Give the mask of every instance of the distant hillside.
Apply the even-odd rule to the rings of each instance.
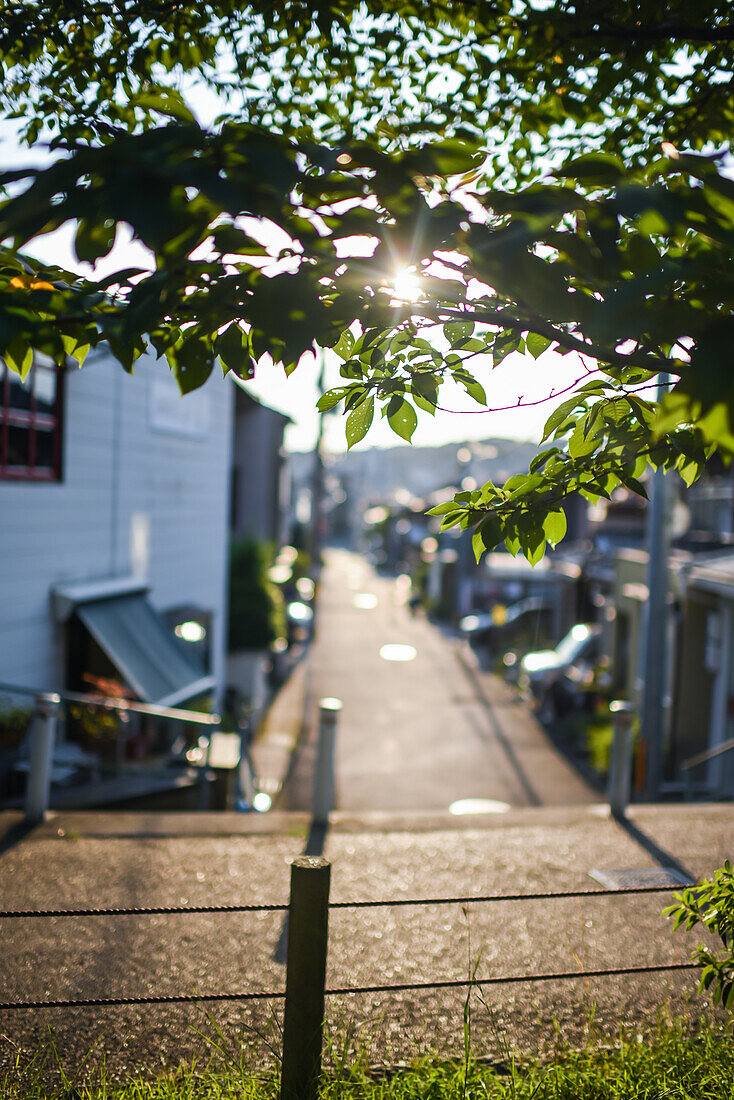
[[[329,474],[336,477],[352,500],[360,499],[372,503],[387,503],[394,499],[396,492],[407,492],[415,497],[425,498],[442,489],[455,488],[468,478],[473,478],[478,486],[489,480],[501,484],[512,474],[527,470],[528,464],[538,452],[537,444],[497,438],[460,444],[452,443],[437,447],[418,447],[370,448],[331,457],[328,461]]]

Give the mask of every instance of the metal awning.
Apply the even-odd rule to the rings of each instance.
[[[172,706],[208,691],[215,685],[214,677],[206,674],[196,660],[170,632],[165,623],[148,601],[144,593],[139,591],[76,603],[75,612],[94,639],[118,669],[131,688],[142,701],[165,706]]]

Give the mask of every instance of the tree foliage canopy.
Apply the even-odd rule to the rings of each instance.
[[[218,360],[247,378],[265,353],[291,370],[314,344],[334,348],[342,361],[342,384],[321,398],[322,410],[344,404],[349,445],[364,437],[378,408],[399,436],[410,439],[419,413],[434,414],[445,378],[453,378],[482,406],[493,401],[475,376],[475,365],[527,351],[554,391],[546,350],[578,355],[579,381],[548,418],[545,449],[526,475],[460,495],[442,507],[443,523],[473,528],[476,552],[501,542],[535,560],[564,534],[563,499],[574,491],[596,500],[621,483],[638,492],[646,465],[677,468],[690,483],[715,448],[734,454],[734,267],[734,182],[726,172],[734,123],[734,19],[725,0],[608,0],[508,0],[305,3],[215,0],[184,6],[169,0],[28,0],[7,6],[0,28],[1,100],[5,113],[21,121],[28,143],[49,139],[57,157],[49,168],[8,170],[0,178],[7,195],[0,210],[0,354],[19,372],[29,369],[32,347],[62,360],[105,340],[128,371],[147,343],[168,361],[184,392],[203,384]],[[35,237],[74,222],[76,257],[91,264],[112,251],[120,226],[127,225],[154,255],[151,271],[122,270],[102,281],[42,265],[23,252]],[[405,267],[417,274],[415,301],[399,301],[394,274]],[[369,240],[367,255],[348,256],[354,238]],[[664,400],[655,400],[660,373],[671,378]],[[205,102],[210,118],[195,117],[191,103]]]

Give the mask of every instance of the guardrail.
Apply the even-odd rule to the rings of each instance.
[[[205,727],[219,727],[222,720],[219,714],[206,714],[184,709],[135,702],[121,697],[109,697],[94,693],[88,694],[67,691],[55,692],[4,683],[0,683],[0,692],[31,697],[36,701],[30,728],[30,757],[25,802],[25,817],[28,824],[35,824],[42,821],[49,807],[52,765],[57,733],[59,710],[62,703],[70,703],[122,714],[135,714],[173,720]]]
[[[288,941],[285,989],[278,989],[186,994],[0,1001],[0,1011],[48,1008],[75,1008],[285,1000],[281,1084],[281,1100],[314,1100],[321,1064],[325,998],[332,997],[534,983],[694,970],[695,963],[672,963],[502,975],[443,980],[326,987],[325,981],[329,934],[328,929],[329,911],[381,908],[544,902],[576,898],[590,899],[617,896],[669,894],[676,886],[631,887],[527,893],[470,895],[448,897],[373,899],[333,903],[329,898],[331,865],[326,859],[306,856],[292,862],[289,904],[232,904],[191,906],[109,907],[0,911],[0,920],[90,917],[138,917],[150,915],[286,912]]]
[[[687,759],[682,763],[681,768],[684,774],[685,792],[685,796],[687,800],[691,800],[693,796],[693,785],[691,772],[696,766],[707,763],[711,760],[723,755],[734,749],[734,738],[731,738],[710,749],[706,750]]]

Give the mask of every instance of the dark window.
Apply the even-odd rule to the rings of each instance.
[[[36,356],[32,367],[24,381],[0,359],[0,479],[56,481],[61,479],[63,370],[44,357]]]

